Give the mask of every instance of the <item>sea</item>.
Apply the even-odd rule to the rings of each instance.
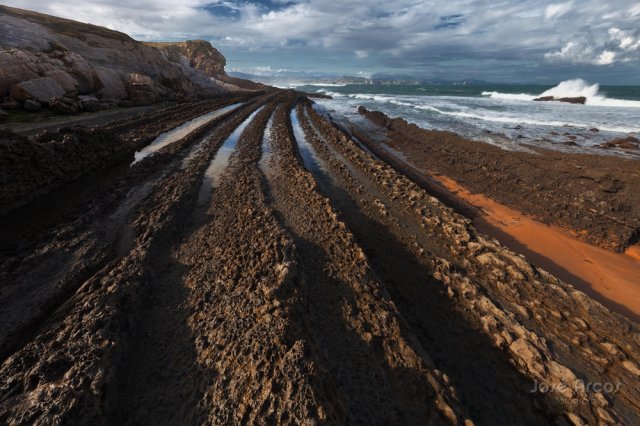
[[[636,156],[640,153],[618,150],[604,150],[596,147],[606,141],[629,136],[640,138],[640,86],[601,86],[577,79],[564,81],[555,86],[531,85],[477,85],[447,84],[411,85],[375,85],[361,84],[297,85],[298,90],[329,95],[334,99],[314,99],[319,107],[337,119],[358,121],[363,119],[357,112],[358,106],[380,111],[392,117],[401,117],[423,128],[452,131],[465,137],[501,146],[506,149],[524,149],[531,145],[566,151],[581,151],[628,156]],[[585,105],[557,102],[540,102],[533,99],[543,96],[568,97],[585,96]]]

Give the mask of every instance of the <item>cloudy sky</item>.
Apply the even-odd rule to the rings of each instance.
[[[576,77],[606,84],[640,84],[640,2],[632,0],[572,0],[566,1],[524,0],[372,0],[366,1],[340,0],[132,0],[32,0],[10,1],[5,4],[101,25],[124,32],[140,40],[177,40],[201,38],[211,41],[228,58],[228,70],[268,74],[289,71],[318,72],[351,75],[370,75],[376,73],[413,75],[424,78],[464,79],[473,78],[498,82],[549,83]]]

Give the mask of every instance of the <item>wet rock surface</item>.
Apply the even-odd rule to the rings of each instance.
[[[468,140],[449,132],[425,130],[398,118],[392,119],[379,112],[374,112],[361,108],[360,112],[373,122],[385,129],[389,139],[387,145],[407,154],[418,167],[451,177],[472,191],[485,194],[499,202],[530,215],[545,223],[554,224],[571,231],[588,242],[616,251],[622,251],[627,247],[636,243],[640,234],[640,195],[635,189],[640,183],[637,160],[621,159],[595,155],[563,153],[531,147],[532,153],[506,150],[485,143]]]
[[[211,100],[168,107],[146,116],[127,119],[98,128],[68,127],[53,131],[44,131],[29,140],[8,130],[3,130],[0,134],[0,215],[64,184],[72,181],[95,170],[108,168],[132,158],[134,152],[151,141],[160,134],[190,119],[243,98],[233,98],[225,100]]]
[[[303,93],[276,91],[245,99],[244,104],[133,165],[120,169],[110,162],[96,190],[44,229],[26,234],[0,252],[0,420],[4,423],[277,424],[633,424],[638,422],[640,346],[639,327],[479,233],[469,221],[364,149],[312,109]],[[195,104],[147,113],[98,127],[59,134],[91,141],[116,134],[120,145],[141,146],[172,124],[194,118]],[[226,139],[242,124],[246,124],[220,179],[203,206],[197,202],[207,168]],[[300,151],[303,136],[321,167],[310,167]],[[613,382],[615,390],[582,385]],[[202,102],[200,113],[222,105]],[[45,134],[40,144],[58,138],[58,134]]]
[[[615,139],[602,144],[601,147],[607,149],[616,148],[632,150],[636,150],[640,149],[640,140],[632,136],[627,137]]]

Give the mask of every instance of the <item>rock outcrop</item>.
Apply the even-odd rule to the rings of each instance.
[[[191,78],[199,79],[203,75],[212,80],[221,86],[230,89],[239,88],[247,90],[256,90],[265,89],[264,85],[248,80],[229,76],[225,71],[226,60],[224,56],[208,42],[203,40],[191,40],[182,42],[156,42],[147,44],[161,51],[169,61],[181,64],[187,74],[191,74]]]
[[[20,82],[12,87],[10,93],[12,98],[19,101],[34,100],[44,103],[48,103],[51,98],[56,97],[63,96],[65,91],[60,84],[50,77],[43,77]]]
[[[203,40],[191,40],[183,42],[166,42],[146,43],[150,46],[154,47],[163,52],[170,61],[183,64],[185,66],[201,71],[205,76],[213,77],[226,75],[225,69],[226,61],[225,57],[216,49],[212,47],[210,43]]]
[[[640,149],[640,141],[638,138],[631,136],[626,136],[628,137],[614,139],[606,142],[598,146],[608,149],[615,148],[631,150],[636,150]]]
[[[141,43],[122,33],[97,26],[0,5],[0,98],[5,109],[7,105],[32,110],[37,109],[33,102],[37,102],[44,107],[50,107],[52,97],[57,109],[69,110],[65,105],[76,105],[78,110],[96,110],[102,105],[145,105],[159,101],[202,97],[213,93],[239,89],[239,85],[226,75],[224,69],[226,62],[224,56],[207,41],[201,40],[176,43]],[[84,102],[78,98],[87,94],[98,101]]]
[[[578,104],[585,104],[587,99],[583,96],[575,97],[567,97],[557,98],[553,96],[542,96],[544,97],[535,98],[534,101],[554,101],[567,103]]]

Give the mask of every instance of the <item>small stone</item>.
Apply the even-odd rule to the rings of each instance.
[[[566,415],[569,421],[575,426],[583,426],[586,424],[585,423],[580,416],[574,413],[566,413]]]
[[[621,363],[624,368],[635,375],[640,377],[640,369],[637,364],[636,365],[633,361],[627,360],[626,360]]]

